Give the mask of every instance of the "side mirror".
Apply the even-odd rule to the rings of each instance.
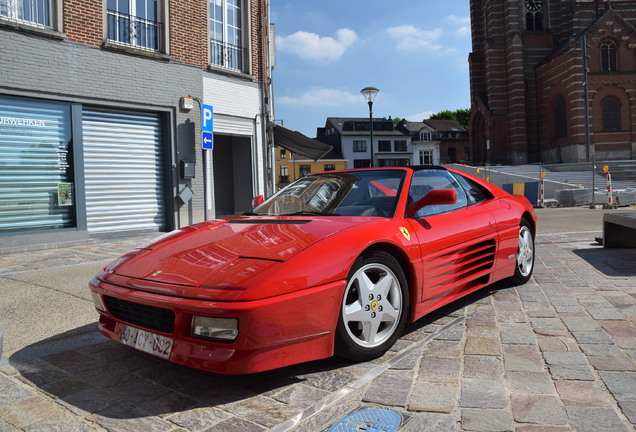
[[[428,193],[418,200],[409,205],[407,211],[407,217],[413,217],[418,211],[427,206],[434,205],[450,205],[456,203],[456,191],[447,189],[432,189]]]
[[[263,195],[259,195],[255,197],[254,197],[252,201],[252,208],[254,208],[260,205],[264,202],[264,197]]]

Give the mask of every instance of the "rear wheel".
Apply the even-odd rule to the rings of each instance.
[[[518,249],[516,257],[516,264],[514,276],[510,280],[510,282],[516,285],[521,285],[526,283],[530,278],[533,271],[535,255],[535,249],[532,231],[530,225],[527,220],[522,219],[519,230],[518,241]]]
[[[359,258],[354,264],[349,275],[341,306],[340,315],[336,331],[336,354],[347,359],[357,361],[366,361],[381,356],[392,346],[400,335],[406,322],[408,306],[408,292],[406,278],[401,266],[390,253],[375,251]]]

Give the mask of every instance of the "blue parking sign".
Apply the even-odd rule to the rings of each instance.
[[[212,150],[213,148],[213,136],[212,132],[208,132],[204,131],[202,133],[202,147],[203,149]]]
[[[213,106],[204,104],[203,103],[201,108],[202,112],[202,122],[201,131],[213,133]]]

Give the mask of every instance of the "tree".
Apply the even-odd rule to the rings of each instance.
[[[454,111],[446,110],[437,113],[430,116],[430,119],[439,120],[453,120],[463,127],[467,130],[469,129],[469,126],[471,111],[470,109],[458,109]]]

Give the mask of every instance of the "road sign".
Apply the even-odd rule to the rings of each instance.
[[[203,103],[201,107],[202,117],[202,122],[201,131],[213,133],[213,106],[204,104]]]
[[[202,148],[205,149],[212,150],[213,148],[213,136],[212,132],[202,131]]]

